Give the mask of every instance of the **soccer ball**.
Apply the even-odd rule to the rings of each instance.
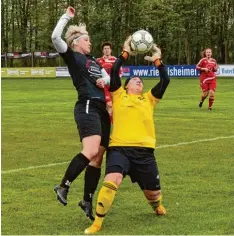
[[[132,50],[136,51],[137,53],[142,54],[149,52],[153,45],[153,38],[151,34],[148,31],[144,30],[140,30],[133,33],[131,43],[130,43]]]

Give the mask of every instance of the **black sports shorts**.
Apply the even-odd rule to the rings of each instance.
[[[154,153],[154,149],[150,148],[134,147],[109,147],[107,151],[106,162],[106,174],[113,173],[120,173],[124,176],[129,175],[133,183],[136,181],[142,190],[161,190],[160,183],[159,173]]]
[[[110,118],[108,113],[106,109],[106,105],[105,103],[93,100],[88,100],[85,102],[77,102],[74,109],[74,115],[81,142],[83,138],[88,137],[94,135],[100,135],[101,137],[101,146],[103,146],[107,148],[109,144],[110,130]]]

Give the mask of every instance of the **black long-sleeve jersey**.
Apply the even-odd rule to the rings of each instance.
[[[78,93],[78,98],[79,102],[81,102],[89,100],[98,100],[102,102],[105,102],[105,98],[104,91],[103,89],[96,86],[96,80],[102,77],[102,71],[101,73],[102,67],[96,62],[95,58],[90,55],[85,55],[78,52],[74,52],[69,46],[67,50],[65,53],[60,53],[61,56],[64,60],[68,67],[68,70],[70,74],[73,81],[73,85],[74,85]]]

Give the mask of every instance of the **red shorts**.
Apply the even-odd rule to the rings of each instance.
[[[207,91],[211,90],[215,91],[216,89],[216,79],[208,80],[204,79],[206,80],[200,81],[200,86],[203,92],[207,92]]]
[[[104,89],[106,103],[108,103],[112,101],[111,97],[111,93],[109,91],[109,87],[105,86]]]

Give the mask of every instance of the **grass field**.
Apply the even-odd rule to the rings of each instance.
[[[159,167],[164,203],[168,213],[166,217],[158,217],[153,214],[137,185],[133,185],[127,177],[117,193],[116,199],[111,210],[106,217],[103,229],[100,234],[105,235],[156,235],[221,235],[234,234],[234,200],[233,196],[234,184],[233,172],[234,148],[234,79],[219,79],[214,106],[212,113],[207,110],[208,99],[201,110],[198,106],[200,92],[198,79],[172,79],[164,98],[157,106],[154,117],[157,131],[157,147],[155,151]],[[70,80],[66,79],[35,79],[9,80],[2,80],[2,168],[1,183],[2,203],[1,234],[7,235],[79,235],[91,224],[77,206],[77,202],[83,197],[83,174],[72,185],[68,198],[69,202],[65,208],[57,202],[53,189],[59,182],[70,160],[81,148],[73,116],[73,108],[77,96]],[[150,80],[145,82],[146,90],[154,85],[156,81]],[[103,179],[102,175],[99,188]]]

